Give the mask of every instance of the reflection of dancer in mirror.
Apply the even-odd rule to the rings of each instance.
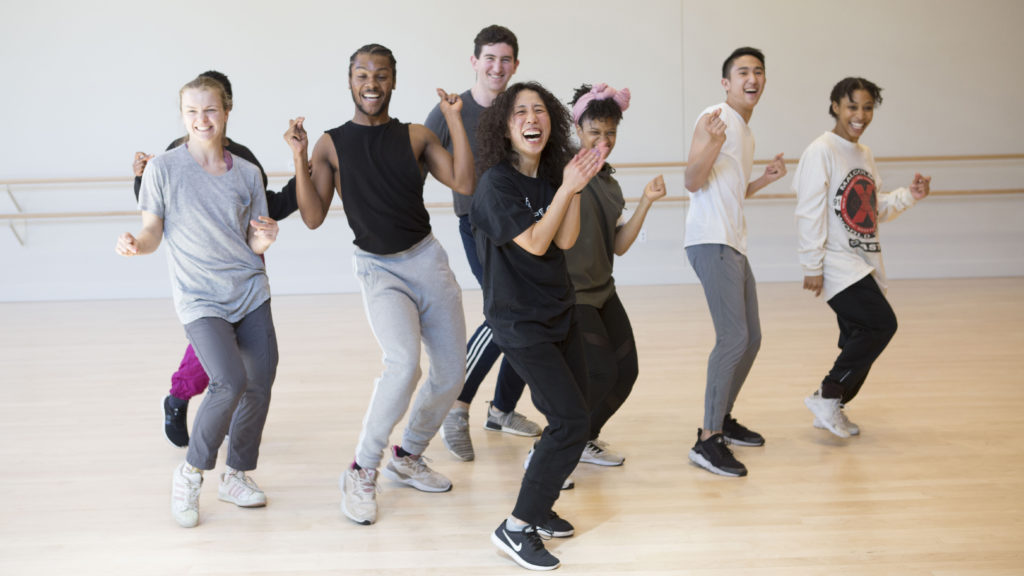
[[[491,25],[482,29],[474,39],[474,54],[469,58],[477,79],[473,87],[460,95],[463,103],[461,115],[475,160],[478,158],[476,132],[481,114],[505,88],[518,67],[518,42],[514,33],[502,26]],[[485,320],[476,330],[467,342],[465,383],[457,399],[446,417],[440,432],[445,447],[460,460],[469,461],[476,458],[469,430],[469,407],[480,385],[501,353],[492,338],[492,330]],[[525,388],[525,383],[503,358],[498,372],[493,399],[489,406],[484,429],[522,436],[535,436],[540,435],[541,427],[514,410]],[[482,269],[478,258],[469,220],[469,211],[473,197],[453,192],[453,207],[459,219],[459,231],[467,259],[474,277],[481,283]],[[452,141],[439,103],[432,109],[425,123],[438,137],[447,150],[452,151]]]
[[[483,270],[484,314],[493,331],[493,337],[517,373],[527,381],[535,405],[548,422],[535,446],[513,513],[492,532],[491,541],[524,568],[539,570],[555,569],[560,562],[545,549],[540,534],[561,537],[573,535],[574,527],[551,510],[563,484],[577,464],[589,435],[589,417],[585,399],[587,375],[582,342],[574,311],[574,292],[566,267],[564,251],[574,244],[580,229],[579,194],[603,164],[603,154],[596,149],[581,151],[573,158],[569,145],[569,114],[556,98],[537,83],[511,85],[482,115],[478,131],[481,175],[469,216]]]
[[[748,123],[763,93],[766,81],[764,55],[757,49],[746,47],[735,50],[723,63],[721,83],[726,92],[726,102],[703,110],[696,123],[685,176],[685,185],[690,194],[690,204],[686,219],[685,242],[687,256],[703,287],[716,335],[716,342],[708,361],[703,427],[689,455],[691,461],[713,473],[726,476],[746,476],[747,470],[726,445],[761,446],[766,442],[763,436],[741,425],[732,414],[733,407],[759,350],[761,335],[755,280],[746,255],[747,235],[744,208],[745,199],[786,174],[781,153],[769,163],[761,177],[751,182],[755,141]]]
[[[583,339],[588,370],[588,397],[590,408],[590,435],[580,461],[605,466],[618,466],[624,462],[624,457],[612,451],[606,443],[598,439],[602,428],[630,395],[638,374],[638,358],[631,324],[616,291],[612,274],[614,257],[623,255],[634,244],[652,203],[666,195],[664,180],[660,174],[646,185],[635,212],[628,214],[622,192],[610,164],[605,163],[600,171],[587,185],[580,197],[580,233],[575,245],[565,253],[567,264],[576,292],[576,313]],[[621,119],[629,104],[630,94],[628,89],[617,90],[604,84],[584,85],[577,90],[572,102],[573,122],[583,150],[599,148],[607,158],[614,148]]]
[[[448,478],[430,468],[422,456],[462,387],[465,373],[465,325],[460,287],[449,267],[447,253],[433,235],[423,197],[424,169],[446,186],[468,196],[473,190],[473,160],[459,111],[463,104],[458,95],[436,90],[452,137],[454,154],[447,152],[434,133],[422,125],[403,123],[389,116],[389,102],[396,85],[396,62],[391,50],[376,43],[360,47],[350,58],[349,85],[355,108],[352,120],[321,135],[307,160],[308,139],[301,118],[292,121],[284,137],[292,150],[296,169],[298,203],[304,223],[313,230],[323,224],[336,190],[355,238],[354,268],[361,284],[366,316],[383,353],[384,369],[375,384],[357,445],[355,457],[341,477],[342,512],[354,522],[368,526],[377,520],[377,471],[395,425],[410,411],[400,445],[391,445],[391,459],[382,471],[385,476],[426,492],[446,492],[453,486]],[[420,375],[421,344],[430,360],[429,372],[409,410]]]
[[[839,342],[840,354],[816,391],[804,401],[814,416],[814,427],[825,429],[842,438],[858,435],[861,429],[845,415],[844,408],[857,395],[873,364],[896,332],[897,319],[885,296],[886,282],[877,224],[892,219],[929,194],[931,178],[917,173],[908,188],[899,188],[889,193],[879,194],[881,183],[870,149],[858,142],[872,120],[874,109],[882,103],[881,88],[866,79],[849,77],[837,83],[831,91],[829,113],[835,120],[835,127],[814,140],[803,153],[792,184],[798,198],[796,211],[800,262],[805,275],[803,287],[818,296],[822,295],[836,314],[840,332]]]
[[[203,471],[215,467],[218,451],[230,427],[226,472],[222,475],[217,497],[245,508],[266,505],[265,495],[245,472],[255,470],[278,361],[277,341],[271,313],[269,285],[261,256],[276,239],[278,223],[267,217],[265,188],[258,168],[223,148],[231,100],[222,84],[202,75],[180,89],[180,108],[187,134],[186,143],[151,159],[143,173],[139,202],[142,213],[142,230],[136,235],[125,233],[119,237],[115,251],[124,256],[150,254],[166,239],[176,311],[185,328],[186,334],[211,383],[196,415],[185,461],[178,466],[173,474],[171,511],[177,523],[191,528],[199,522],[199,497]]]
[[[209,383],[209,378],[197,358],[191,345],[188,345],[177,370],[171,377],[171,387],[163,402],[165,435],[172,444],[179,447],[187,447],[189,440],[187,424],[187,416],[189,400],[203,392]],[[277,221],[284,219],[298,208],[295,193],[294,178],[285,185],[280,193],[265,191],[269,217]],[[249,161],[259,169],[262,177],[263,187],[267,186],[268,178],[261,165],[252,152],[245,146],[230,139],[225,136],[225,149],[233,155]],[[135,197],[138,202],[142,181],[143,171],[147,163],[154,156],[141,152],[136,152],[133,160],[134,186]],[[233,103],[232,85],[226,75],[213,69],[199,75],[218,81],[224,86],[228,99]],[[186,138],[180,138],[173,141],[166,149],[170,150],[182,144]]]

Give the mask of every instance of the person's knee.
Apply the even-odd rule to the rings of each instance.
[[[410,358],[401,359],[397,358],[389,358],[385,362],[384,376],[389,379],[397,380],[397,381],[414,384],[419,381],[422,375],[422,370],[419,363],[419,358],[414,359]]]

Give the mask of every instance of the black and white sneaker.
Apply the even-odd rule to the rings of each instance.
[[[536,527],[537,531],[543,536],[550,538],[566,538],[574,535],[574,526],[569,522],[561,517],[552,509],[548,520]]]
[[[504,519],[491,536],[492,542],[518,564],[526,569],[539,571],[552,570],[560,566],[560,561],[545,549],[542,536],[533,526],[529,526],[522,531],[511,531],[507,529]]]
[[[164,430],[167,438],[175,447],[187,447],[189,443],[189,437],[187,423],[188,400],[181,400],[169,394],[165,398],[163,402],[164,418]]]
[[[728,443],[740,446],[751,446],[756,447],[765,445],[765,439],[762,435],[743,426],[734,418],[730,414],[726,414],[723,422],[722,433]]]
[[[698,428],[698,439],[694,446],[689,453],[689,459],[699,466],[713,473],[725,476],[736,477],[748,475],[746,467],[736,459],[726,444],[723,434],[718,433],[703,441],[700,440],[701,430]]]

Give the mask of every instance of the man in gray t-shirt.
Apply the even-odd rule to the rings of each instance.
[[[492,25],[481,30],[474,40],[474,54],[469,60],[476,73],[476,81],[473,87],[460,95],[463,102],[462,118],[469,140],[474,159],[478,158],[476,133],[481,114],[505,88],[518,67],[518,42],[514,33],[502,26]],[[475,456],[468,429],[468,409],[481,383],[502,352],[491,338],[491,330],[486,321],[475,330],[467,345],[466,381],[460,395],[446,417],[441,430],[442,440],[449,451],[463,461],[473,460]],[[523,436],[538,436],[542,429],[514,410],[526,384],[503,359],[485,426],[487,430],[500,431]],[[473,198],[453,192],[454,211],[459,218],[460,234],[470,268],[478,281],[482,284],[482,273],[468,216]],[[446,123],[439,107],[435,106],[428,116],[424,124],[435,133],[445,147],[452,150]]]

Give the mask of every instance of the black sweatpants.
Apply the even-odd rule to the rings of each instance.
[[[603,427],[623,404],[631,392],[638,375],[638,356],[631,324],[617,293],[613,292],[602,308],[578,304],[576,310],[584,345],[588,374],[587,398],[590,409],[590,440],[597,439]]]
[[[503,352],[513,368],[528,384],[534,404],[547,420],[547,424],[534,448],[534,453],[523,479],[513,514],[517,518],[533,525],[545,523],[555,502],[559,496],[562,484],[576,467],[588,439],[589,429],[589,415],[586,401],[587,375],[583,347],[578,325],[574,317],[566,339],[561,342],[544,342],[522,348],[503,347]]]
[[[829,306],[835,311],[840,331],[838,347],[842,349],[831,370],[822,382],[823,397],[835,397],[840,393],[842,403],[847,404],[857,395],[875,361],[880,355],[894,335],[897,329],[897,320],[894,312],[873,277],[869,274],[828,301]]]

